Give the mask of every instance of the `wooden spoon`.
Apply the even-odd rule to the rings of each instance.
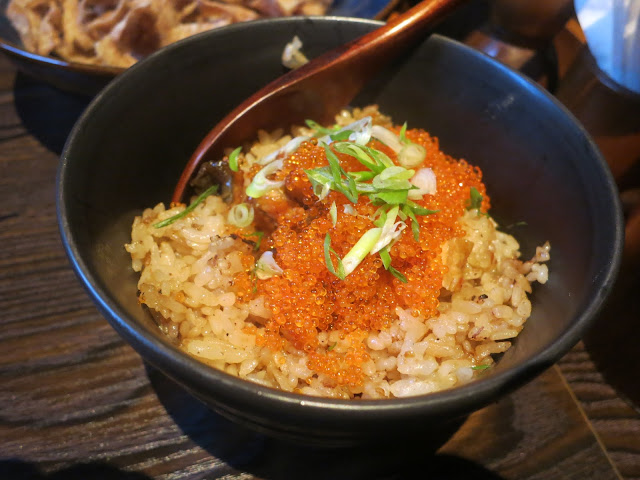
[[[259,129],[270,130],[302,123],[307,117],[322,123],[328,122],[358,94],[365,82],[392,60],[422,39],[430,27],[466,0],[424,0],[402,14],[395,17],[379,28],[359,38],[319,56],[301,67],[282,76],[267,85],[243,102],[217,124],[202,141],[193,154],[182,173],[173,194],[172,202],[183,202],[191,179],[202,162],[222,158],[224,149],[236,146],[254,137]]]

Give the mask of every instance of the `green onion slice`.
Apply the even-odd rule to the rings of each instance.
[[[324,244],[324,252],[325,262],[329,271],[334,275],[343,280],[346,276],[345,270],[342,261],[337,254],[331,247],[331,238],[328,232],[325,237]],[[338,269],[336,270],[331,259],[331,253],[337,258]]]
[[[264,167],[255,175],[250,184],[246,189],[247,196],[255,198],[259,198],[267,193],[271,190],[279,188],[284,185],[284,181],[279,181],[269,180],[267,177],[281,170],[283,166],[283,160],[277,160],[268,164]]]
[[[415,215],[423,216],[428,215],[434,214],[439,212],[439,210],[431,210],[420,206],[411,201],[408,201],[406,205],[412,210]]]
[[[257,241],[255,242],[254,251],[258,251],[260,247],[261,243],[262,240],[264,236],[264,232],[260,231],[256,231],[251,233],[246,234],[246,236],[255,236],[257,237]]]
[[[345,275],[349,275],[364,259],[372,250],[379,238],[382,232],[382,228],[378,228],[376,227],[369,230],[362,235],[362,236],[345,256],[342,260]]]
[[[376,227],[382,227],[386,221],[387,215],[387,208],[384,206],[380,206],[373,215],[371,219],[373,223]]]
[[[420,165],[425,161],[426,157],[426,149],[421,145],[413,143],[409,143],[402,148],[398,153],[397,157],[398,161],[401,165],[405,167],[410,168],[416,167]]]
[[[325,127],[310,119],[305,120],[306,125],[313,131],[314,137],[318,137],[327,135],[331,135],[337,132],[340,128],[339,126],[329,127]]]
[[[373,172],[377,174],[382,172],[386,167],[370,155],[364,147],[355,144],[347,142],[336,143],[334,148],[340,153],[347,154],[357,159],[360,163]]]
[[[398,238],[406,227],[405,222],[396,222],[399,210],[399,206],[396,205],[389,210],[386,215],[386,218],[381,228],[381,233],[379,238],[371,249],[370,253],[374,254],[383,248],[387,247]]]
[[[391,266],[391,258],[387,246],[379,251],[379,254],[383,263],[384,268],[390,272],[393,276],[397,278],[403,283],[407,283],[408,281],[406,277],[400,272],[396,269]]]
[[[394,166],[386,168],[372,179],[372,185],[379,190],[407,190],[416,188],[408,180],[413,177],[415,173],[413,170],[409,170],[400,166]]]
[[[405,213],[412,221],[411,225],[412,229],[413,236],[415,241],[419,241],[419,225],[414,209],[409,206],[405,204],[402,208],[403,213]]]
[[[401,142],[405,144],[410,143],[406,136],[407,124],[407,122],[405,122],[401,128],[399,133],[398,137],[400,141]]]
[[[467,210],[480,209],[481,205],[482,205],[483,197],[481,193],[474,187],[470,187],[470,197],[467,203]]]
[[[404,275],[399,271],[393,267],[389,266],[388,270],[393,276],[397,278],[403,283],[407,283],[408,281],[405,275]]]
[[[372,128],[372,136],[384,144],[391,149],[397,154],[403,146],[403,144],[398,137],[391,131],[386,128],[379,125],[377,125]]]
[[[232,207],[229,212],[227,218],[228,222],[233,225],[242,228],[249,226],[253,222],[254,216],[254,208],[246,203],[241,203]]]
[[[406,203],[408,198],[408,190],[393,190],[389,191],[380,191],[373,193],[369,195],[370,200],[376,205],[383,204],[394,205],[398,205]]]
[[[337,222],[337,207],[335,201],[332,203],[329,211],[330,217],[332,221],[333,226],[335,226]]]
[[[354,134],[355,133],[351,130],[342,130],[340,131],[330,135],[330,139],[335,142],[338,141],[345,141],[349,139],[352,134]]]
[[[237,172],[239,168],[238,161],[238,156],[242,149],[242,147],[237,147],[237,148],[233,150],[230,154],[228,158],[228,163],[229,167],[232,171]]]
[[[491,368],[491,365],[485,364],[481,364],[483,365],[478,365],[470,367],[472,370],[481,371]]]
[[[153,226],[156,228],[161,228],[169,225],[173,223],[177,220],[187,215],[192,211],[210,195],[215,194],[218,189],[218,185],[213,185],[206,190],[201,194],[188,206],[182,211],[166,219],[156,223]]]
[[[412,184],[416,171],[410,168],[423,162],[425,150],[422,146],[413,143],[406,138],[406,123],[402,128],[399,136],[381,126],[372,126],[370,117],[354,123],[340,130],[330,129],[321,130],[315,123],[306,123],[325,135],[318,140],[323,147],[329,165],[305,171],[312,185],[314,193],[322,200],[332,191],[344,194],[352,204],[357,204],[360,195],[367,196],[373,205],[381,206],[372,220],[375,227],[367,231],[350,250],[342,260],[331,247],[331,239],[327,233],[324,246],[325,262],[330,272],[342,279],[356,268],[368,254],[382,252],[383,262],[388,257],[385,268],[404,283],[408,280],[390,265],[389,247],[400,237],[410,219],[414,240],[419,241],[419,223],[416,216],[437,213],[421,206],[409,199],[421,199],[423,194],[432,192],[431,185]],[[396,153],[405,152],[409,159],[397,166],[385,153],[366,145],[372,136],[389,145]],[[354,158],[368,170],[347,173],[341,165],[338,154],[348,155]],[[335,227],[337,219],[337,210],[334,202],[328,212]],[[337,270],[331,255],[337,258]]]
[[[366,145],[369,141],[371,137],[372,121],[372,117],[366,116],[338,130],[319,138],[319,142],[329,144],[335,141],[348,140],[359,145]],[[345,137],[344,132],[349,132],[349,135]]]
[[[343,194],[353,203],[357,203],[358,195],[355,180],[343,170],[340,164],[339,158],[337,156],[328,145],[322,143],[328,161],[333,180],[332,189],[333,189]]]

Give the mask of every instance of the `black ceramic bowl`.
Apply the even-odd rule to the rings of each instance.
[[[536,245],[551,241],[550,282],[536,287],[533,296],[534,313],[514,345],[485,377],[464,386],[428,396],[382,401],[342,401],[289,394],[255,385],[205,366],[169,344],[137,301],[135,275],[123,246],[128,241],[133,216],[161,201],[168,202],[181,170],[201,139],[217,121],[249,94],[283,72],[279,59],[283,46],[296,34],[303,40],[305,52],[312,56],[376,28],[374,20],[320,19],[281,19],[229,27],[185,40],[154,55],[122,74],[96,97],[72,131],[62,156],[58,184],[58,214],[63,241],[75,271],[104,316],[143,358],[188,389],[222,415],[269,434],[319,443],[332,444],[405,437],[413,431],[426,432],[445,421],[454,420],[489,403],[546,370],[574,345],[593,320],[611,288],[621,257],[622,221],[615,186],[607,166],[584,130],[553,98],[535,84],[480,53],[440,36],[432,37],[374,81],[353,104],[362,105],[374,102],[397,121],[424,128],[439,137],[443,151],[481,167],[493,205],[492,215],[503,225],[527,222],[514,232],[520,241],[524,257],[531,257]]]

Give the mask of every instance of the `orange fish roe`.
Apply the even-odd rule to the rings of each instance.
[[[264,336],[258,338],[258,342],[274,350],[283,349],[288,341],[296,348],[306,351],[309,356],[308,367],[314,371],[324,374],[338,385],[359,386],[362,382],[362,366],[368,359],[364,343],[369,332],[387,328],[396,317],[396,307],[407,308],[426,318],[437,315],[438,300],[446,268],[441,259],[442,245],[452,238],[465,236],[457,221],[467,209],[471,187],[475,187],[482,196],[482,210],[487,211],[490,206],[480,169],[462,160],[456,160],[440,152],[437,139],[418,129],[405,132],[408,139],[425,147],[427,154],[423,165],[417,168],[431,167],[437,179],[437,192],[414,202],[437,213],[417,217],[420,228],[417,242],[409,226],[389,250],[393,267],[407,278],[406,284],[387,271],[378,255],[367,255],[354,271],[341,280],[328,270],[324,255],[325,234],[330,234],[332,248],[342,259],[365,232],[374,227],[372,218],[377,209],[366,196],[360,196],[357,205],[351,204],[344,194],[332,191],[322,200],[318,199],[304,170],[328,165],[324,149],[313,141],[306,142],[293,154],[284,161],[284,167],[274,177],[285,182],[283,191],[287,195],[267,195],[255,202],[257,208],[266,211],[275,221],[275,229],[264,239],[261,249],[272,250],[283,274],[255,282],[256,294],[264,296],[266,305],[273,313],[266,326]],[[319,332],[343,331],[343,338],[335,350],[320,343]],[[362,165],[352,156],[337,154],[345,171],[363,170]],[[371,146],[382,151],[395,161],[395,154],[379,142],[371,141]],[[337,207],[337,222],[333,225],[328,211],[334,201]],[[244,296],[249,284],[247,278],[238,278]],[[355,214],[346,213],[343,207],[348,204],[355,208]]]
[[[255,280],[251,272],[253,269],[255,262],[255,258],[250,253],[241,253],[241,261],[245,271],[239,273],[234,276],[234,292],[238,298],[242,299],[251,297],[255,289]]]

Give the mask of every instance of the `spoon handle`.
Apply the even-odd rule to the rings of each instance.
[[[181,202],[190,180],[202,162],[221,158],[224,148],[236,146],[252,138],[259,129],[272,130],[276,128],[285,128],[310,118],[322,123],[328,122],[357,95],[367,81],[393,59],[426,36],[428,29],[466,0],[424,0],[407,11],[391,19],[379,28],[356,39],[323,54],[300,67],[278,78],[255,93],[237,107],[212,129],[199,145],[183,171],[173,195],[172,202]]]
[[[406,50],[419,40],[426,37],[429,28],[435,24],[467,0],[423,0],[405,12],[392,18],[379,28],[320,56],[318,60],[325,64],[324,68],[330,68],[334,65],[349,65],[350,69],[355,63],[360,69],[369,66],[367,58],[374,57],[376,62],[394,58],[398,54]],[[308,64],[308,71],[302,71],[301,75],[312,74],[316,66]],[[368,68],[376,69],[376,65],[372,65]]]

